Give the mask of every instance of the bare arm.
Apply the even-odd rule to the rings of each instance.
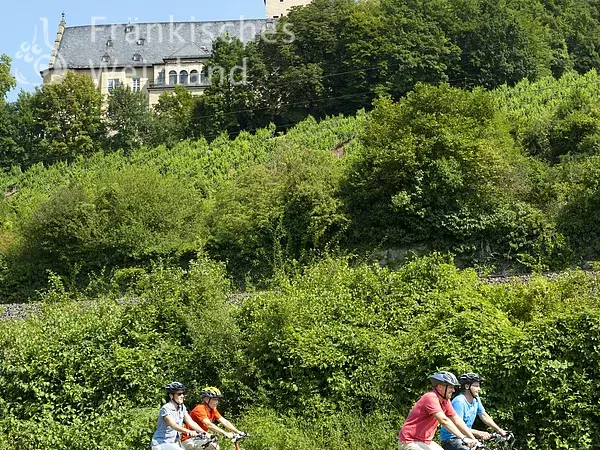
[[[504,436],[508,433],[507,432],[498,426],[495,422],[487,413],[488,412],[483,412],[483,413],[479,415],[479,417],[484,424],[493,429],[501,435]]]
[[[222,429],[217,426],[211,422],[208,418],[204,418],[203,420],[203,424],[207,426],[208,429],[220,434],[221,434],[227,438],[231,439],[233,436],[233,434]]]
[[[478,440],[483,441],[487,440],[491,438],[491,436],[490,434],[486,432],[473,429],[471,430],[473,434]]]
[[[448,431],[458,437],[466,436],[465,442],[468,446],[472,446],[475,443],[476,439],[469,428],[468,428],[464,422],[458,415],[454,415],[450,417],[446,416],[443,412],[439,412],[432,415],[438,420],[441,425],[445,427]]]
[[[222,417],[217,420],[225,427],[225,428],[235,433],[241,433],[232,423],[223,417]]]
[[[177,424],[171,416],[167,415],[163,416],[163,418],[168,425],[173,429],[181,433],[187,434],[193,437],[197,435],[196,431],[192,430],[189,430],[182,426]]]
[[[186,424],[199,433],[204,433],[204,431],[193,419],[189,414],[190,413],[186,413],[184,417],[184,420]]]

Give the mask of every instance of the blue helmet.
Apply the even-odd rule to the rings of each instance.
[[[455,375],[451,372],[443,371],[433,375],[429,378],[434,386],[439,384],[459,386],[459,383]]]

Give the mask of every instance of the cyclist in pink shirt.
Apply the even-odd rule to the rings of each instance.
[[[467,447],[472,447],[478,442],[469,428],[455,412],[450,401],[455,388],[459,384],[454,374],[447,372],[441,372],[429,377],[433,385],[433,389],[422,396],[414,405],[404,423],[398,437],[399,442],[398,450],[442,450],[441,446],[432,441],[438,426],[442,425],[461,440]]]

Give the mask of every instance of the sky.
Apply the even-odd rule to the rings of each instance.
[[[38,71],[45,68],[54,43],[62,12],[64,12],[67,26],[99,24],[149,22],[189,21],[193,20],[200,21],[265,18],[264,0],[168,1],[145,0],[141,2],[118,0],[103,0],[92,2],[84,0],[60,0],[56,1],[40,0],[11,0],[3,5],[3,25],[0,29],[0,54],[4,53],[12,58],[12,73],[17,78],[18,86],[8,94],[7,101],[14,101],[21,89],[31,91],[42,82]]]

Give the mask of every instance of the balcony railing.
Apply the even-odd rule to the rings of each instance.
[[[149,88],[162,88],[173,87],[179,85],[191,87],[198,86],[205,87],[210,86],[210,79],[206,76],[200,76],[196,81],[189,80],[185,83],[180,83],[178,79],[177,82],[168,82],[165,80],[158,80],[153,82],[149,82]]]

